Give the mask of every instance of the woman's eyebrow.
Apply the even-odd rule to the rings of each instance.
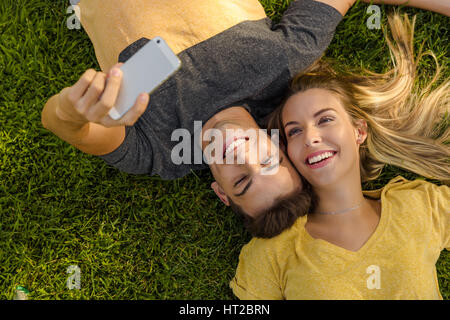
[[[315,113],[313,116],[316,117],[321,114],[327,111],[333,110],[332,111],[336,112],[336,110],[332,108],[324,108],[326,109],[322,109]]]
[[[335,109],[331,108],[324,108],[326,109],[322,109],[317,112],[312,116],[315,117],[316,117],[323,113],[332,110],[330,111],[338,112]],[[284,125],[284,129],[285,128],[289,125],[299,124],[299,122],[295,121],[291,121],[287,123]]]

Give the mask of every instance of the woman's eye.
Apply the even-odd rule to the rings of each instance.
[[[330,122],[334,120],[333,118],[329,117],[322,117],[321,119],[320,117],[319,124],[324,123]]]
[[[297,128],[292,128],[294,129],[289,130],[288,135],[288,137],[292,137],[291,136],[300,132],[301,132],[301,129]]]

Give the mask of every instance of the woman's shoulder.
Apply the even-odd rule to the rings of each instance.
[[[450,188],[445,185],[438,185],[423,179],[408,180],[401,176],[397,176],[389,181],[383,188],[363,193],[367,196],[381,199],[382,209],[384,213],[389,215],[389,212],[395,213],[395,217],[401,219],[403,213],[410,218],[423,219],[427,220],[431,212],[439,213],[444,211],[450,200]]]
[[[440,194],[443,196],[449,196],[450,188],[445,185],[438,185],[434,183],[425,180],[421,178],[413,180],[408,180],[402,176],[398,176],[393,179],[383,188],[383,192],[387,194],[406,193],[410,195],[423,196],[427,197],[433,195]]]
[[[383,197],[401,196],[407,195],[411,196],[413,194],[426,196],[426,194],[436,193],[437,192],[445,194],[449,192],[449,187],[445,185],[438,185],[434,183],[421,179],[409,180],[401,176],[397,176],[392,179],[383,187],[378,189],[372,190],[365,190],[363,195],[373,198],[379,199]]]

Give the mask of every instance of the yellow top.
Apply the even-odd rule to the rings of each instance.
[[[265,11],[258,0],[106,0],[81,0],[78,4],[80,12],[79,20],[90,38],[95,50],[96,56],[102,71],[107,72],[113,65],[117,63],[120,52],[133,42],[143,37],[151,39],[157,36],[162,37],[176,54],[215,35],[241,22],[249,20],[258,20],[266,18]]]
[[[389,182],[383,189],[363,192],[369,197],[380,198],[382,208],[380,221],[375,231],[363,247],[356,252],[334,245],[324,240],[312,238],[305,229],[306,216],[299,218],[292,228],[271,239],[254,238],[242,249],[236,274],[230,285],[235,295],[241,299],[442,299],[438,285],[435,265],[442,250],[450,247],[450,188],[446,186],[438,186],[422,180],[409,181],[401,177],[397,177]]]

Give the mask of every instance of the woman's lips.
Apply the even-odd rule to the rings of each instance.
[[[320,168],[325,166],[330,163],[337,153],[336,151],[330,150],[324,150],[326,151],[322,151],[316,152],[308,156],[305,162],[305,163],[309,168],[314,169]],[[328,152],[332,153],[332,156],[329,157],[325,159],[319,161],[312,164],[309,163],[308,159],[321,155]]]

